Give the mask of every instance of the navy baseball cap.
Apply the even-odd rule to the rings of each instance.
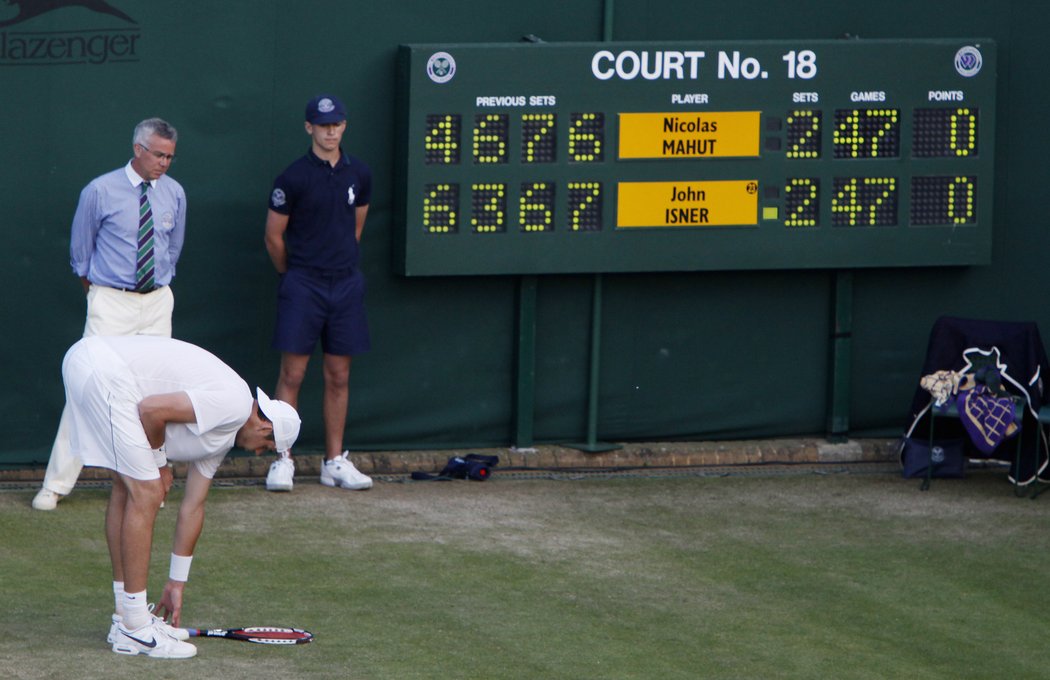
[[[309,101],[306,107],[305,118],[308,123],[321,125],[337,123],[347,120],[346,109],[340,100],[334,96],[321,94],[315,97]]]

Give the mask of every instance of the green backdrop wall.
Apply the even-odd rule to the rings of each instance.
[[[179,127],[178,160],[170,174],[184,184],[189,200],[188,238],[175,281],[175,335],[219,353],[250,382],[273,388],[279,357],[269,346],[276,280],[261,240],[272,177],[308,147],[301,119],[305,101],[320,90],[339,93],[350,108],[346,148],[371,164],[376,180],[363,246],[374,351],[354,361],[347,444],[355,450],[515,444],[519,279],[500,276],[404,278],[394,273],[391,249],[395,154],[395,61],[398,44],[515,41],[530,33],[548,42],[612,39],[621,41],[981,37],[997,40],[999,62],[993,262],[990,266],[916,269],[866,269],[853,272],[851,386],[847,397],[850,435],[896,435],[904,424],[931,324],[939,314],[1034,321],[1050,329],[1050,309],[1043,303],[1048,237],[1042,206],[1048,138],[1040,122],[1050,104],[1041,49],[1050,6],[1029,1],[842,2],[756,0],[744,6],[693,0],[543,0],[514,4],[464,1],[367,3],[352,0],[147,2],[111,0],[131,21],[72,4],[16,23],[16,6],[0,7],[0,222],[7,258],[0,272],[3,370],[0,406],[8,425],[0,444],[0,465],[19,466],[46,463],[63,401],[59,362],[84,327],[84,296],[68,265],[69,226],[79,191],[90,179],[128,161],[134,123],[157,114]],[[709,439],[823,434],[827,428],[835,272],[814,270],[605,275],[596,431],[602,440]],[[537,279],[534,441],[579,441],[587,435],[593,277],[550,275]],[[314,366],[300,402],[305,421],[300,450],[321,448],[319,366]],[[71,35],[101,36],[87,60],[71,58]],[[49,50],[35,53],[28,47],[34,36],[52,39]]]

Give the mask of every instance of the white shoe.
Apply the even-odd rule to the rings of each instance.
[[[326,461],[322,466],[320,481],[324,485],[332,487],[339,486],[345,489],[356,490],[364,490],[369,489],[374,485],[371,478],[358,471],[348,457],[348,451],[344,451],[340,456]]]
[[[62,495],[45,488],[41,488],[32,501],[32,507],[37,510],[49,511],[55,509],[58,503],[63,497]]]
[[[119,654],[134,655],[142,654],[155,658],[189,658],[196,655],[197,651],[195,646],[187,642],[178,640],[170,635],[154,621],[150,623],[134,631],[126,630],[122,622],[117,625],[116,640],[112,646],[112,651]]]
[[[266,489],[270,491],[291,491],[293,488],[293,480],[295,469],[293,460],[289,457],[280,457],[272,463],[266,479]]]
[[[188,640],[190,636],[188,630],[184,628],[177,628],[172,626],[162,619],[154,615],[152,618],[152,622],[163,630],[164,632],[178,640]],[[116,613],[111,616],[111,626],[106,641],[112,645],[117,642],[119,632],[118,627],[122,621],[122,617]],[[151,614],[156,604],[150,603],[148,607]]]

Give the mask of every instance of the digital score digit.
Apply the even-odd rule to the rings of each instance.
[[[604,158],[604,113],[581,113],[575,112],[570,115],[570,123],[568,135],[568,156],[570,161],[574,163],[591,163],[602,162]]]
[[[508,114],[479,114],[475,116],[473,135],[473,159],[475,164],[504,164],[508,162]]]
[[[822,157],[822,112],[818,110],[795,110],[788,113],[787,118],[787,150],[785,156],[789,159],[817,159]]]
[[[458,218],[457,214],[459,198],[459,188],[457,184],[429,184],[424,187],[424,194],[422,214],[423,229],[429,234],[454,233],[458,230]]]
[[[975,157],[978,152],[978,108],[918,108],[915,113],[913,152],[916,157],[931,158],[952,158]]]
[[[974,176],[929,176],[913,178],[910,217],[911,225],[974,225],[977,219],[976,203],[977,199],[977,182]]]
[[[847,178],[837,177],[834,181],[831,204],[832,224],[836,226],[895,226],[898,222],[897,212],[898,208],[897,180],[893,178]]]
[[[521,184],[519,213],[521,230],[528,232],[548,232],[553,230],[554,226],[555,194],[555,184],[551,182],[525,182]]]
[[[996,46],[992,40],[898,40],[446,45],[406,45],[399,50],[397,191],[394,253],[397,270],[408,276],[980,265],[990,262],[994,176]]]
[[[557,116],[552,113],[537,113],[522,115],[522,146],[521,157],[523,163],[551,163],[556,161],[557,147]]]
[[[893,109],[841,109],[835,111],[833,142],[835,159],[863,159],[894,158],[900,156],[900,111]]]
[[[815,227],[819,224],[820,192],[820,180],[816,178],[792,178],[785,183],[785,210],[784,223],[786,227]]]
[[[572,232],[594,232],[602,229],[602,184],[597,182],[569,182],[568,187],[568,201],[569,227]]]
[[[471,191],[472,202],[471,219],[472,230],[476,233],[491,233],[505,231],[505,226],[507,211],[507,196],[506,185],[497,183],[489,183],[485,184],[471,184]]]
[[[445,165],[455,165],[459,163],[459,151],[461,116],[457,114],[429,114],[426,118],[426,135],[424,141],[424,162],[428,165],[440,164]]]

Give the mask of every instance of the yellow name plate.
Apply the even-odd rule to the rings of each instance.
[[[619,159],[715,158],[720,157],[758,157],[760,145],[760,111],[730,112],[619,113]]]
[[[618,184],[617,228],[656,227],[755,226],[758,220],[758,180],[733,180],[725,181],[622,182]]]

